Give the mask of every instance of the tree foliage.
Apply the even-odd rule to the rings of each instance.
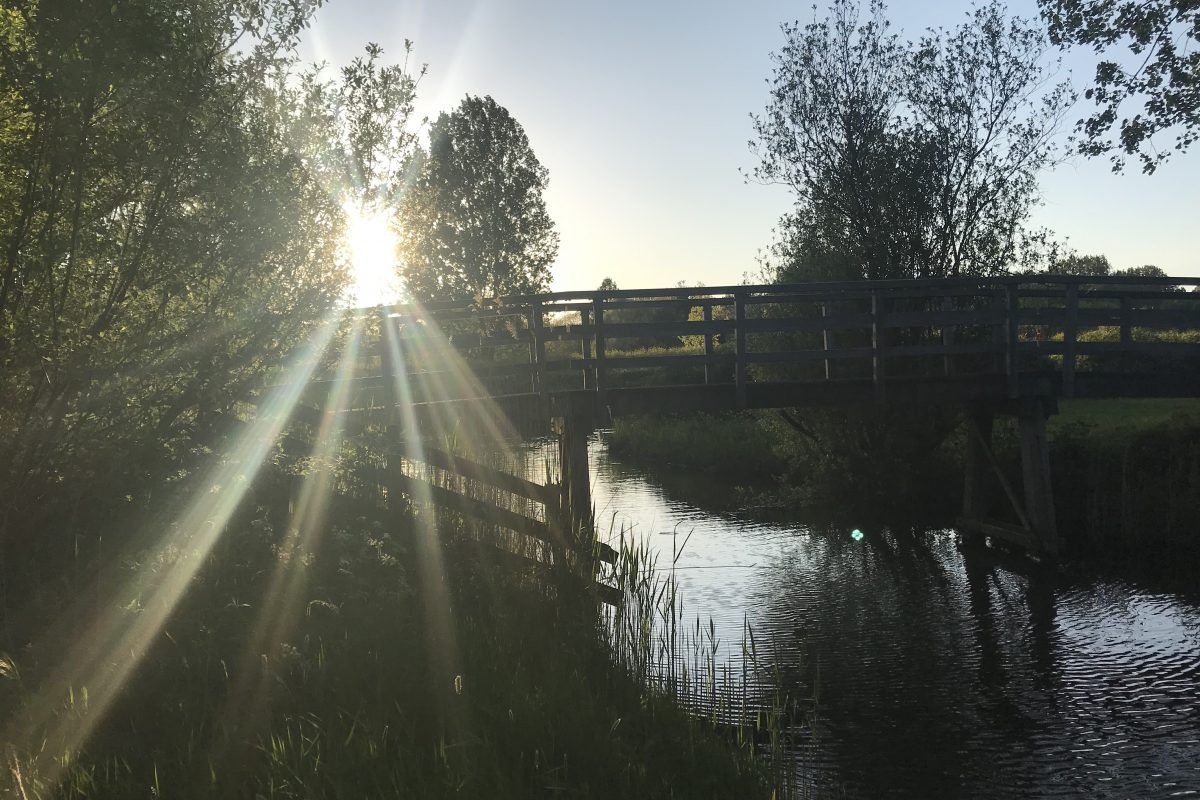
[[[6,492],[36,505],[39,493],[70,474],[85,482],[145,470],[212,428],[337,298],[345,277],[338,258],[341,211],[320,182],[301,133],[303,98],[286,78],[296,39],[317,3],[313,0],[135,0],[112,4],[29,0],[8,4],[0,18],[0,108],[0,439]]]
[[[1038,0],[1053,42],[1064,47],[1086,47],[1106,57],[1123,47],[1133,57],[1129,65],[1108,57],[1097,64],[1093,84],[1084,94],[1095,103],[1096,111],[1078,122],[1078,129],[1083,137],[1078,150],[1089,156],[1110,155],[1114,171],[1122,171],[1126,157],[1137,156],[1145,173],[1151,173],[1174,152],[1184,150],[1200,136],[1200,5],[1194,0]],[[1173,148],[1159,150],[1153,144],[1154,135],[1170,130],[1176,134]],[[1130,117],[1121,107],[1142,102],[1142,109]]]
[[[975,7],[964,24],[953,30],[930,30],[915,43],[906,43],[890,31],[884,3],[874,0],[862,21],[854,0],[835,0],[829,18],[806,25],[784,24],[785,45],[776,55],[767,112],[755,119],[758,180],[784,184],[795,192],[796,208],[781,221],[772,270],[787,280],[919,277],[996,274],[1022,261],[1039,240],[1024,227],[1037,196],[1036,176],[1058,158],[1052,135],[1072,98],[1067,83],[1052,84],[1052,67],[1045,65],[1043,37],[1037,25],[1007,16],[998,1]]]
[[[429,150],[416,172],[416,179],[403,198],[397,220],[403,276],[408,290],[419,299],[442,297],[486,297],[542,291],[549,287],[551,265],[557,254],[559,239],[542,197],[548,182],[548,171],[537,158],[521,125],[491,97],[466,97],[454,112],[440,115],[431,128]]]

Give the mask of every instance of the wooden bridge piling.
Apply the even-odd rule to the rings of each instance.
[[[589,438],[596,428],[596,402],[592,392],[572,392],[556,397],[552,412],[558,440],[561,481],[561,512],[573,538],[578,539],[582,530],[590,530],[594,522],[591,494],[591,482],[588,449]]]
[[[1059,547],[1045,419],[1056,410],[1054,402],[1034,397],[1024,398],[1013,407],[998,410],[995,406],[975,406],[967,410],[968,435],[964,455],[964,480],[963,513],[959,520],[959,527],[967,538],[974,536],[988,536],[1038,555],[1052,558],[1058,555]],[[992,448],[994,418],[1004,410],[1016,418],[1020,443],[1021,494],[1014,489]],[[1000,521],[994,517],[996,484],[1001,488],[1017,521],[1017,525]]]

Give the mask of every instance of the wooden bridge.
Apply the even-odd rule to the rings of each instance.
[[[1200,397],[1200,278],[1085,277],[1037,275],[973,279],[903,280],[570,292],[358,310],[370,330],[342,409],[364,425],[383,425],[396,440],[420,436],[433,427],[485,418],[524,433],[553,431],[559,436],[561,479],[557,486],[521,487],[523,496],[544,500],[557,493],[564,523],[575,529],[590,522],[591,505],[587,455],[587,436],[620,415],[780,408],[948,404],[964,408],[969,425],[962,528],[1052,556],[1058,548],[1045,421],[1062,397]],[[1021,489],[1014,487],[991,449],[993,421],[998,414],[1016,417],[1020,427]],[[442,454],[443,467],[504,484],[503,478]],[[1007,512],[989,500],[998,486],[1007,499]]]

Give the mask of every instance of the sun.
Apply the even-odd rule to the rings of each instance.
[[[397,236],[391,224],[392,215],[383,209],[364,209],[355,205],[348,205],[344,208],[347,217],[346,242],[350,259],[352,281],[346,291],[347,301],[357,307],[385,305],[397,302],[401,299],[402,287],[398,272],[396,254]]]

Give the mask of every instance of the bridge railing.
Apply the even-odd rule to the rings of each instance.
[[[1200,278],[1089,277],[1040,275],[973,279],[944,279],[572,292],[382,308],[380,326],[389,326],[403,364],[387,366],[387,346],[376,346],[377,375],[402,374],[416,402],[451,398],[456,385],[460,396],[556,392],[581,389],[604,391],[633,386],[730,385],[742,407],[754,382],[850,381],[866,384],[880,397],[893,382],[932,377],[968,380],[984,375],[1001,379],[1009,395],[1015,397],[1025,373],[1053,374],[1064,397],[1075,394],[1078,374],[1107,367],[1134,375],[1140,363],[1176,364],[1179,358],[1200,360]],[[382,388],[391,378],[360,377],[360,388]],[[472,376],[469,382],[459,380],[464,363]]]

